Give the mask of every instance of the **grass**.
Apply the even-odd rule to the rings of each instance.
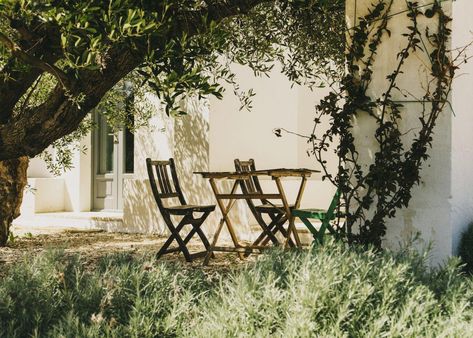
[[[292,252],[275,251],[263,256],[255,263],[228,273],[210,277],[199,270],[189,270],[178,264],[155,263],[147,256],[136,258],[126,254],[107,256],[95,266],[85,266],[80,257],[53,252],[27,259],[13,268],[0,281],[0,337],[262,337],[454,337],[469,336],[473,330],[473,280],[462,273],[456,260],[450,261],[444,268],[432,270],[426,267],[424,256],[407,251],[395,254],[387,252],[381,253],[330,243],[310,251]]]

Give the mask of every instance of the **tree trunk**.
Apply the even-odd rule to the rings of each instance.
[[[0,161],[0,246],[5,246],[8,239],[11,224],[14,219],[20,215],[20,208],[23,196],[23,191],[27,183],[27,177],[28,157],[24,156],[19,158],[10,160]]]

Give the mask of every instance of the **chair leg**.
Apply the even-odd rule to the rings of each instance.
[[[195,233],[197,233],[197,234],[201,240],[206,250],[207,253],[210,249],[210,244],[207,238],[201,228],[202,225],[210,213],[211,212],[206,212],[199,218],[195,219],[190,223],[193,227],[193,228],[189,233],[184,240],[186,244],[192,238]],[[211,258],[214,258],[215,256],[213,252]]]
[[[267,225],[267,227],[274,235],[276,232],[278,232],[273,229],[276,223],[277,222],[282,218],[283,214],[279,214],[275,216],[277,217],[271,216],[270,216],[272,220],[270,224]],[[263,240],[269,241],[269,238],[267,237],[265,232],[262,232],[254,242],[253,245],[257,245],[261,243]]]
[[[202,216],[201,219],[202,220],[198,226],[196,231],[202,242],[207,251],[209,251],[211,246],[206,236],[203,231],[202,232],[201,226],[210,213],[211,212],[208,212]],[[215,256],[213,252],[211,253],[213,259]]]
[[[311,233],[314,239],[314,241],[320,241],[319,236],[320,228],[318,231],[307,218],[303,217],[299,217]]]
[[[290,247],[295,247],[295,244],[291,238],[290,239],[289,230],[284,229],[284,224],[287,220],[287,218],[282,219],[283,214],[279,214],[281,215],[277,221],[275,221],[275,227],[274,232],[280,231],[285,238],[287,238],[289,235],[288,243]],[[274,216],[270,216],[273,220],[277,217],[273,215]]]
[[[174,227],[169,219],[169,223],[168,226],[171,232],[171,235],[168,239],[163,245],[159,251],[156,256],[158,258],[164,254],[169,253],[168,247],[175,239],[178,243],[179,247],[175,249],[171,249],[173,253],[174,251],[180,251],[185,255],[186,261],[190,262],[195,258],[204,256],[210,249],[210,244],[207,238],[203,232],[201,228],[203,223],[210,213],[211,212],[206,212],[199,218],[194,219],[192,215],[186,215],[180,222],[177,227]],[[187,248],[188,243],[196,233],[200,238],[206,250],[206,251],[199,253],[190,254]],[[189,223],[193,227],[183,240],[179,233],[183,227]],[[214,255],[212,252],[212,258]]]
[[[181,237],[179,233],[186,224],[189,224],[189,215],[185,215],[176,228],[175,228],[170,219],[165,219],[169,229],[171,231],[171,235],[158,252],[156,256],[158,258],[165,253],[167,249],[174,239],[177,241],[180,250],[183,254],[187,262],[191,262],[192,260],[189,252],[186,246],[185,242]]]
[[[168,226],[168,227],[171,232],[171,234],[164,244],[162,245],[160,249],[156,255],[156,259],[158,259],[163,255],[167,253],[169,253],[167,249],[172,243],[175,238],[175,233],[177,233],[181,231],[185,224],[181,222],[177,227],[173,226],[170,220],[167,220],[165,217],[165,221]]]
[[[270,216],[272,219],[272,223],[271,221],[270,225],[274,225],[274,229],[272,230],[273,234],[276,234],[279,230],[286,239],[288,235],[288,231],[284,228],[284,224],[287,220],[282,213],[280,213],[275,215]],[[290,237],[288,243],[290,247],[294,247],[295,245],[291,238]],[[263,239],[262,244],[262,245],[266,245],[269,240],[267,237]]]
[[[187,235],[184,240],[184,242],[186,245],[197,232],[198,236],[202,239],[202,235],[203,236],[206,242],[206,244],[203,239],[203,243],[206,248],[207,249],[210,245],[207,240],[207,239],[200,228],[209,213],[206,213],[208,214],[196,219],[191,219],[193,220],[187,224],[191,224],[193,228],[191,230]]]
[[[257,213],[256,215],[255,213],[255,217],[263,231],[263,232],[261,235],[267,236],[265,237],[269,239],[276,245],[280,244],[278,240],[270,229],[269,226],[264,220],[261,213]],[[270,223],[270,224],[271,225],[273,222]]]

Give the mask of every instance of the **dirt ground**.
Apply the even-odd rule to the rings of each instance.
[[[0,248],[0,276],[4,274],[10,266],[21,260],[26,256],[37,255],[51,249],[62,249],[68,254],[79,254],[88,264],[93,265],[99,258],[113,253],[126,252],[136,255],[145,254],[153,256],[167,238],[140,234],[116,233],[97,231],[73,231],[68,230],[57,233],[18,237],[8,243],[7,247]],[[253,255],[241,261],[235,253],[217,253],[206,268],[202,266],[203,259],[197,259],[190,263],[186,263],[182,254],[176,253],[171,253],[160,258],[160,260],[171,261],[182,264],[184,268],[192,269],[197,268],[212,274],[218,271],[227,271],[255,260],[257,256]],[[189,251],[200,251],[204,248],[196,241],[190,241]]]

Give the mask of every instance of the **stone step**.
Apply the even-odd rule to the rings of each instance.
[[[32,215],[21,216],[13,221],[12,230],[14,234],[19,236],[27,234],[44,234],[75,230],[83,231],[88,230],[103,230],[111,227],[120,228],[123,222],[123,214],[112,212],[55,212],[53,213],[39,213]]]

